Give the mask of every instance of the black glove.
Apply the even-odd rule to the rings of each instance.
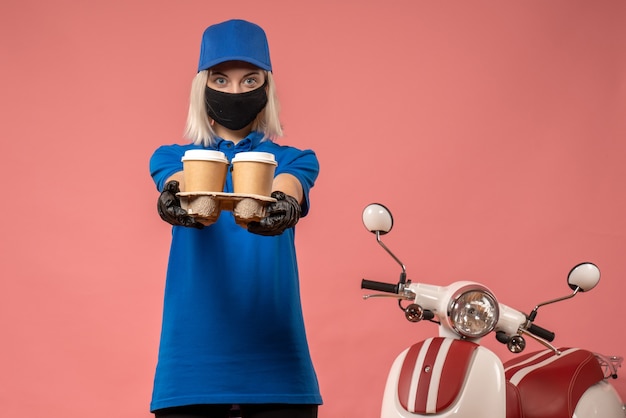
[[[193,217],[188,215],[186,210],[182,209],[179,197],[175,195],[180,191],[178,181],[169,181],[165,186],[158,200],[157,207],[160,217],[165,221],[172,225],[191,227],[202,229],[204,225],[196,221]]]
[[[248,224],[248,231],[259,235],[270,236],[280,235],[287,229],[296,225],[301,215],[301,207],[299,203],[295,198],[280,191],[275,191],[270,195],[278,201],[269,203],[266,208],[266,216],[258,222],[253,221]]]

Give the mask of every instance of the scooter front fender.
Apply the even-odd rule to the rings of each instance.
[[[573,418],[622,418],[626,417],[626,409],[619,395],[612,385],[607,380],[603,380],[588,388],[577,404]]]
[[[503,418],[506,414],[506,386],[502,362],[492,351],[471,342],[449,338],[436,337],[425,340],[410,347],[401,353],[394,362],[389,373],[383,398],[381,418],[451,417]]]

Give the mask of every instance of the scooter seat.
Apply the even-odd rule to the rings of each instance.
[[[552,350],[531,353],[512,359],[504,364],[507,387],[507,418],[568,418],[572,417],[578,401],[588,388],[604,378],[603,372],[594,354],[586,350],[575,348],[563,348],[560,355],[556,355]]]

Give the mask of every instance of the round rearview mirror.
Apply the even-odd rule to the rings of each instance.
[[[379,233],[381,236],[387,233],[393,228],[393,219],[391,213],[384,205],[375,203],[367,206],[364,210],[362,215],[363,223],[368,230],[373,233]]]
[[[588,291],[594,288],[598,283],[600,279],[600,270],[595,264],[587,262],[579,264],[572,269],[568,275],[568,285],[573,290],[579,289],[582,292]]]

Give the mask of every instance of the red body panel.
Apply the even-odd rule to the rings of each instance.
[[[418,343],[410,347],[402,365],[398,383],[398,398],[403,408],[417,414],[427,414],[426,408],[429,392],[437,390],[437,398],[435,414],[450,407],[458,397],[465,381],[465,377],[471,363],[474,351],[479,346],[470,342],[458,340],[453,340],[446,353],[441,353],[443,342],[447,339],[439,337]],[[432,387],[433,371],[437,372],[434,367],[437,355],[445,355],[443,367],[439,373],[439,382],[436,388]],[[416,371],[419,375],[417,388],[412,384]],[[423,361],[417,361],[422,352]],[[414,395],[414,402],[410,402]]]

